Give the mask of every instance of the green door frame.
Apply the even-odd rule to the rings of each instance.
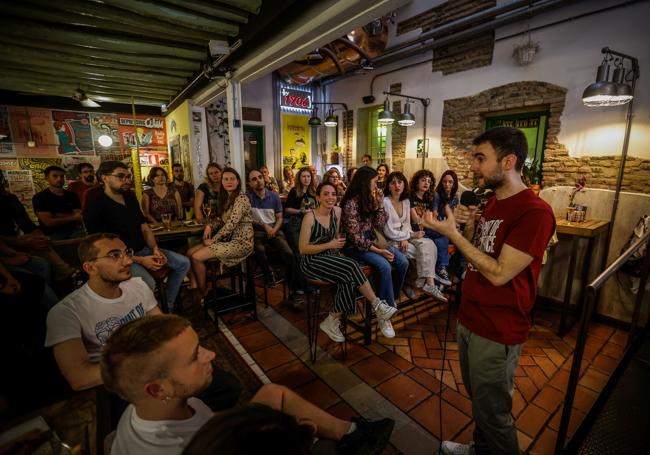
[[[243,124],[243,132],[248,132],[255,133],[257,137],[257,143],[255,149],[255,156],[257,167],[262,167],[260,166],[266,165],[265,152],[265,129],[264,125],[251,125]]]

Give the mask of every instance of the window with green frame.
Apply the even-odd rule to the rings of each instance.
[[[513,114],[492,116],[486,118],[486,130],[496,127],[504,126],[517,128],[525,134],[528,144],[528,160],[535,165],[533,170],[534,176],[538,182],[541,178],[544,153],[544,147],[546,136],[548,115],[548,111],[538,111],[534,112],[526,112]]]
[[[379,164],[385,162],[386,149],[387,127],[378,123],[378,114],[383,111],[383,106],[378,106],[370,112],[368,124],[369,128],[368,134],[369,142],[368,152],[373,157],[373,163]]]

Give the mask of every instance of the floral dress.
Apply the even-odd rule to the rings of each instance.
[[[241,262],[253,252],[254,238],[252,221],[251,206],[248,198],[243,192],[238,195],[230,209],[224,213],[221,217],[214,220],[212,227],[214,232],[220,224],[222,227],[216,233],[213,238],[214,242],[209,247],[213,254],[225,265],[229,267],[235,266]]]

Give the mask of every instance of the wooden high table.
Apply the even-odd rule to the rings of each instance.
[[[175,240],[181,240],[191,238],[189,237],[201,236],[204,230],[205,226],[201,224],[188,226],[184,223],[177,221],[173,221],[171,230],[166,230],[162,224],[160,223],[151,226],[157,242]],[[162,229],[157,227],[162,225]]]
[[[561,313],[560,325],[558,335],[562,338],[571,327],[567,327],[567,322],[573,283],[577,259],[577,255],[580,239],[584,238],[588,239],[588,244],[584,259],[581,284],[583,287],[579,295],[578,303],[579,309],[583,303],[584,295],[584,288],[587,283],[592,254],[596,240],[603,234],[607,232],[610,222],[606,220],[588,220],[581,222],[569,222],[564,218],[556,217],[556,230],[558,235],[572,236],[572,242],[570,260],[567,279]]]

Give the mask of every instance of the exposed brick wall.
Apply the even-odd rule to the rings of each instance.
[[[443,75],[446,75],[458,72],[490,65],[492,61],[494,45],[494,32],[490,32],[486,34],[464,42],[444,47],[433,51],[432,71],[441,71]]]
[[[494,33],[490,32],[484,35],[459,43],[447,46],[433,51],[432,71],[441,71],[445,75],[480,67],[490,65],[492,61],[494,42]],[[450,22],[467,16],[496,5],[496,0],[451,0],[418,15],[398,23],[397,28],[397,35],[420,28],[425,32]]]
[[[414,17],[401,21],[397,25],[397,36],[422,27],[423,32],[446,23],[472,14],[485,9],[496,6],[496,0],[451,0],[425,11]]]
[[[341,152],[341,163],[344,169],[350,168],[353,162],[352,155],[353,129],[353,110],[343,111],[343,146]]]
[[[402,112],[401,105],[401,101],[397,100],[393,101],[392,110],[396,120],[392,126],[391,136],[392,158],[390,167],[392,171],[404,171],[404,164],[406,148],[407,127],[399,125],[397,121]]]
[[[441,146],[443,155],[449,167],[457,172],[464,185],[472,186],[471,174],[469,170],[471,155],[472,139],[485,131],[485,114],[525,108],[549,111],[547,134],[544,150],[544,160],[542,164],[542,186],[573,185],[582,175],[586,175],[588,187],[614,189],[620,162],[620,156],[595,157],[591,156],[576,158],[569,156],[567,148],[557,140],[561,125],[560,118],[565,105],[566,89],[552,84],[536,81],[524,81],[493,88],[468,97],[445,100],[443,113],[441,133]],[[629,157],[626,164],[626,169],[622,187],[624,191],[646,192],[650,182],[650,161]]]

